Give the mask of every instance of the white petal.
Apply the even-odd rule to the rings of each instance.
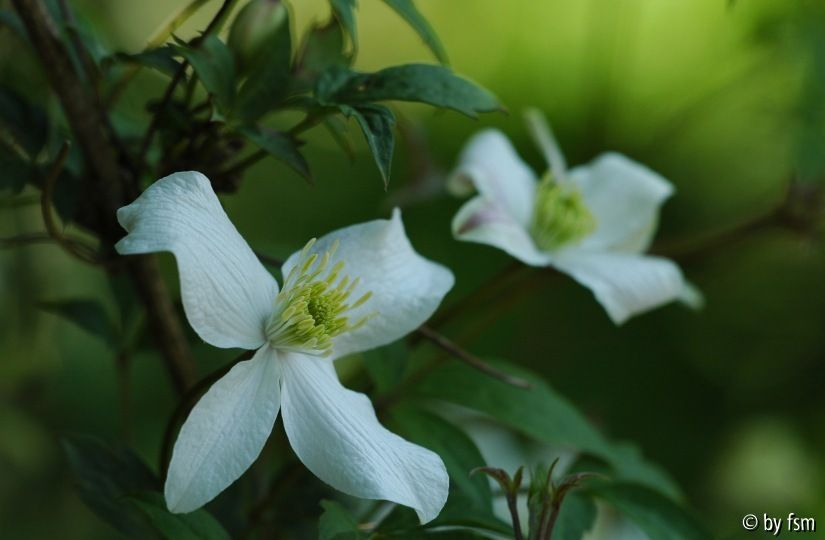
[[[208,390],[195,406],[182,427],[175,444],[165,483],[165,498],[169,511],[177,513],[190,512],[206,504],[237,479],[257,458],[272,430],[280,406],[280,362],[271,348],[265,346],[258,350],[252,359],[238,363]]]
[[[632,253],[641,253],[648,248],[657,227],[660,207],[673,193],[673,186],[665,179],[653,171],[617,153],[606,153],[588,165],[574,168],[570,173],[570,178],[581,190],[586,204],[593,214],[597,223],[596,231],[580,243],[581,249],[596,250],[607,249]]]
[[[360,498],[389,500],[415,509],[422,524],[436,518],[446,501],[450,484],[444,463],[435,453],[407,441],[385,429],[378,421],[369,399],[364,395],[346,389],[340,383],[331,360],[290,353],[283,361],[283,419],[286,433],[297,456],[316,476],[336,489]]]
[[[571,249],[562,251],[554,255],[553,265],[572,276],[575,280],[592,290],[596,298],[606,310],[614,323],[621,324],[632,316],[649,310],[682,297],[685,285],[680,269],[670,260],[658,257],[630,254],[598,252],[587,252]]]
[[[265,269],[229,220],[206,177],[196,172],[179,172],[157,181],[131,204],[120,209],[117,214],[118,221],[130,233],[116,244],[116,249],[121,255],[166,251],[174,253],[179,268],[183,306],[190,324],[203,340],[217,347],[256,349],[265,342],[264,327],[272,311],[272,303],[278,291],[277,282]]]
[[[526,264],[533,266],[547,266],[550,260],[549,256],[539,250],[525,228],[513,219],[511,215],[497,203],[488,199],[482,194],[464,204],[452,221],[452,232],[457,239],[481,243],[496,247],[506,252]]]
[[[423,258],[413,248],[406,235],[399,210],[395,208],[391,220],[376,220],[340,229],[323,236],[312,247],[311,252],[322,253],[330,249],[335,242],[339,242],[338,249],[330,260],[330,265],[344,260],[343,274],[360,281],[349,298],[356,300],[368,291],[372,292],[370,299],[362,305],[348,312],[351,324],[365,316],[376,313],[361,328],[338,335],[333,344],[333,358],[378,347],[399,339],[421,325],[431,316],[454,283],[454,276],[447,268]],[[295,253],[284,264],[282,273],[286,276],[299,259],[299,253]]]
[[[698,311],[704,309],[706,302],[704,295],[700,289],[694,284],[686,280],[685,281],[685,285],[679,298],[679,301],[689,308]]]
[[[525,226],[529,224],[532,217],[537,180],[533,171],[521,160],[509,140],[499,131],[490,129],[483,131],[472,137],[463,150],[457,167],[448,181],[454,186],[469,183],[475,186],[479,193],[498,203],[512,215],[515,221]]]

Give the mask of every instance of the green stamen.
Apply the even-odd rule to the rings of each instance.
[[[329,263],[338,247],[337,242],[321,256],[316,253],[308,254],[316,239],[312,238],[302,251],[298,262],[285,278],[284,285],[275,300],[275,310],[266,328],[267,337],[272,347],[325,357],[331,353],[333,338],[345,332],[357,329],[377,314],[373,313],[362,317],[354,323],[350,323],[347,313],[368,301],[373,292],[367,292],[351,303],[347,301],[359,282],[358,278],[351,280],[346,274],[339,278],[344,267],[344,262],[340,261],[328,269]]]
[[[547,172],[538,185],[531,233],[536,243],[541,249],[550,250],[555,249],[563,245],[577,242],[595,230],[596,224],[595,219],[585,204],[580,193],[574,187],[560,184]]]

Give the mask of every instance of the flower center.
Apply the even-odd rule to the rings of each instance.
[[[312,239],[303,249],[298,261],[285,278],[283,287],[274,300],[275,308],[266,328],[267,339],[274,348],[296,351],[317,356],[326,356],[332,353],[333,338],[345,332],[358,328],[375,315],[375,312],[362,317],[353,324],[347,314],[364,303],[373,295],[370,290],[353,302],[349,302],[350,296],[359,283],[359,278],[352,280],[342,273],[344,262],[340,261],[330,267],[329,263],[338,247],[337,241],[330,249],[321,255],[308,253],[316,239]]]
[[[548,172],[538,184],[536,201],[531,228],[531,233],[536,244],[542,249],[551,250],[566,244],[577,242],[594,231],[596,224],[595,218],[585,204],[580,192],[570,185],[562,185]]]

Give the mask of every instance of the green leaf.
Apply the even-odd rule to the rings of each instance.
[[[357,540],[365,537],[358,528],[358,521],[343,506],[336,502],[327,500],[324,500],[320,503],[324,511],[319,520],[319,540]]]
[[[335,142],[348,157],[352,162],[355,157],[355,151],[348,137],[347,125],[345,120],[336,116],[330,116],[325,118],[323,122],[325,127]]]
[[[148,492],[128,497],[129,501],[144,514],[153,527],[167,540],[229,540],[230,536],[223,527],[210,513],[203,509],[184,514],[173,514],[167,510],[163,496],[159,493]]]
[[[181,64],[173,58],[177,54],[175,48],[168,46],[146,50],[136,54],[118,53],[109,58],[113,61],[135,64],[157,70],[167,75],[173,76],[179,68]]]
[[[128,449],[113,449],[96,439],[84,436],[73,436],[62,439],[62,445],[82,499],[99,517],[127,536],[134,538],[157,538],[143,516],[131,503],[127,502],[126,497],[142,492],[161,489],[160,482],[139,458]]]
[[[639,454],[628,447],[614,444],[606,439],[570,402],[556,392],[539,376],[525,369],[500,361],[489,361],[506,372],[514,374],[530,382],[533,388],[527,390],[515,387],[490,377],[459,363],[446,363],[434,371],[417,386],[417,394],[422,397],[437,398],[471,408],[488,414],[507,426],[536,440],[552,445],[590,453],[607,461],[618,477],[647,485],[674,497],[678,496],[679,490],[668,476],[658,468],[644,461]]]
[[[259,146],[277,159],[285,163],[302,176],[308,180],[312,179],[308,163],[300,152],[294,140],[284,133],[253,125],[240,127],[238,131],[255,144]]]
[[[381,105],[365,105],[357,107],[342,106],[338,108],[348,117],[354,117],[358,123],[363,133],[386,187],[389,182],[390,172],[394,146],[394,136],[393,127],[395,123],[395,117],[391,110]]]
[[[330,0],[331,7],[336,18],[349,36],[352,43],[353,50],[357,51],[358,47],[357,30],[357,23],[355,17],[355,10],[357,6],[357,0]]]
[[[15,91],[7,87],[0,87],[0,132],[6,131],[12,138],[27,154],[31,158],[36,157],[43,148],[48,137],[49,127],[48,118],[43,110],[31,104]]]
[[[492,520],[466,519],[460,523],[439,517],[436,521],[421,526],[413,509],[398,505],[380,523],[374,535],[370,536],[370,540],[386,539],[401,540],[420,540],[424,539],[441,540],[462,540],[499,538],[503,535],[512,535],[512,527],[494,518]],[[486,531],[483,535],[478,529]],[[430,527],[439,527],[435,531]]]
[[[383,394],[394,388],[402,379],[407,365],[408,350],[402,341],[397,341],[392,344],[365,352],[362,356],[366,370],[375,385],[376,394]]]
[[[400,101],[419,102],[454,110],[474,118],[481,112],[502,111],[502,107],[494,95],[470,81],[456,75],[448,67],[426,64],[410,64],[383,69],[374,73],[357,73],[333,67],[330,73],[325,73],[325,80],[316,85],[316,95],[322,103],[357,105],[380,101]]]
[[[261,47],[261,52],[253,61],[249,70],[250,74],[239,90],[233,113],[244,122],[254,122],[280,103],[286,95],[288,89],[292,54],[291,33],[287,17],[287,23],[280,26],[276,31],[271,33]]]
[[[490,540],[490,535],[484,534],[465,528],[461,528],[446,530],[430,530],[423,527],[418,527],[405,531],[400,531],[388,534],[383,533],[374,537],[376,540],[380,539],[405,540]],[[499,534],[491,538],[500,538]]]
[[[108,345],[113,348],[117,346],[119,339],[119,334],[102,305],[94,300],[78,299],[60,301],[40,302],[39,307],[44,310],[64,318],[91,334],[102,339]]]
[[[177,45],[172,47],[191,64],[195,72],[208,92],[214,96],[220,106],[227,108],[232,101],[234,93],[235,75],[234,59],[230,50],[219,38],[210,34],[195,47]]]
[[[383,1],[399,14],[416,32],[441,63],[448,64],[446,52],[433,28],[416,7],[413,0],[385,0]]]
[[[592,528],[596,519],[597,511],[596,507],[591,497],[581,493],[573,493],[566,496],[563,501],[554,527],[552,536],[553,540],[581,540],[586,532]]]
[[[647,487],[629,483],[612,483],[604,482],[593,484],[587,491],[611,504],[633,521],[651,538],[659,540],[708,540],[713,537],[686,511],[670,499]]]

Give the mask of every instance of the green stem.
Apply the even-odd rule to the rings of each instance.
[[[240,173],[268,156],[268,152],[264,150],[258,150],[244,158],[233,164],[219,174],[221,176],[231,176]],[[287,134],[293,137],[310,129],[322,121],[324,117],[329,113],[323,113],[317,114],[307,114],[303,120],[288,130]]]
[[[165,112],[170,103],[176,88],[184,76],[189,64],[185,59],[180,66],[167,87],[161,100],[161,104],[156,112],[153,116],[143,138],[141,145],[137,162],[139,169],[137,176],[139,178],[142,172],[146,167],[146,158],[153,139],[159,125],[160,119]],[[190,46],[196,46],[206,37],[213,32],[219,30],[224,18],[231,10],[236,0],[224,0],[221,6],[202,34],[190,42]]]
[[[509,375],[488,364],[479,358],[465,350],[446,337],[426,325],[423,325],[416,330],[417,334],[423,337],[455,358],[475,369],[483,373],[507,384],[521,388],[528,389],[531,387],[530,383],[520,378]]]

